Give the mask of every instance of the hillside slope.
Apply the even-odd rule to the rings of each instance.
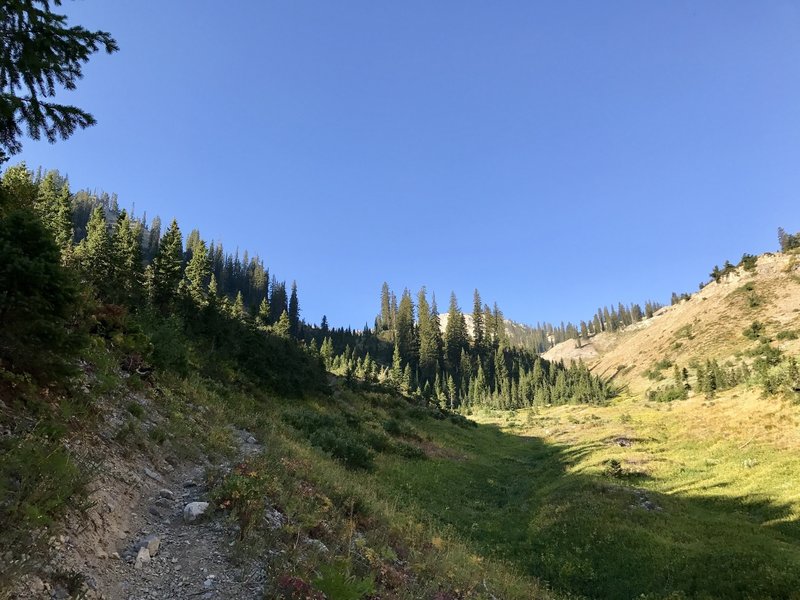
[[[759,257],[754,270],[748,271],[740,267],[717,282],[712,282],[686,300],[659,310],[653,317],[617,333],[599,333],[577,347],[575,340],[569,340],[555,346],[543,355],[547,360],[566,361],[584,360],[596,375],[615,378],[628,384],[633,392],[643,392],[654,384],[648,374],[658,362],[676,364],[682,367],[709,359],[732,364],[747,360],[744,353],[754,343],[742,333],[756,321],[764,325],[764,334],[773,338],[776,347],[785,353],[796,354],[800,351],[800,341],[789,336],[779,340],[779,332],[791,332],[800,328],[800,262],[796,254],[766,254]]]

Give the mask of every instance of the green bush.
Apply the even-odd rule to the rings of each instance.
[[[659,402],[670,402],[678,400],[684,400],[688,398],[688,391],[684,385],[677,384],[647,391],[647,400]]]
[[[9,438],[0,444],[0,454],[4,458],[0,462],[0,521],[4,524],[0,539],[19,538],[28,532],[50,524],[69,508],[80,509],[85,508],[86,489],[89,479],[89,473],[85,466],[76,462],[72,454],[60,443],[40,436],[30,435],[20,439]]]
[[[780,330],[776,335],[776,339],[781,340],[793,340],[798,339],[798,332],[795,330]]]
[[[360,578],[350,574],[351,569],[348,564],[336,564],[323,566],[320,570],[320,576],[313,581],[315,587],[324,593],[327,600],[360,600],[375,593],[375,584],[371,576]]]
[[[765,332],[765,325],[758,321],[753,321],[750,325],[743,330],[743,335],[748,339],[752,340],[756,340],[761,339]]]
[[[370,470],[374,465],[374,455],[367,445],[346,429],[337,428],[332,430],[317,430],[308,437],[310,443],[326,452],[349,468]]]

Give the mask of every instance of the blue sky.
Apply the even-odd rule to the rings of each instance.
[[[260,254],[277,277],[298,280],[302,315],[312,323],[326,313],[331,324],[361,326],[375,317],[382,281],[399,290],[427,285],[444,305],[452,289],[467,310],[476,286],[486,301],[497,301],[508,317],[522,322],[581,320],[605,303],[669,299],[671,291],[694,291],[716,262],[776,249],[776,227],[800,230],[800,7],[792,1],[740,2],[419,2],[107,2],[83,0],[63,5],[77,23],[110,31],[120,43],[119,54],[93,57],[77,90],[61,97],[93,112],[99,124],[61,143],[27,142],[20,159],[67,173],[73,186],[118,192],[121,204],[166,219],[177,217],[185,233],[196,226],[205,238]]]

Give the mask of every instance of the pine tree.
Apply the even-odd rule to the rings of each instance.
[[[102,49],[109,54],[118,51],[117,43],[108,32],[92,31],[78,25],[69,25],[67,16],[52,11],[49,0],[19,0],[0,4],[0,26],[3,32],[2,50],[0,56],[0,155],[19,153],[24,128],[26,136],[36,140],[44,136],[51,144],[59,138],[66,139],[77,130],[93,125],[96,121],[91,114],[77,107],[55,103],[48,100],[58,93],[57,84],[67,90],[73,90],[83,75],[82,68],[92,55]],[[53,4],[58,7],[62,2],[54,0]]]
[[[481,298],[477,287],[474,291],[473,302],[473,311],[472,315],[473,321],[473,346],[475,353],[480,361],[486,354],[486,336],[484,318]]]
[[[149,228],[146,243],[145,258],[145,262],[149,264],[152,263],[158,253],[161,237],[161,229],[162,225],[160,217],[156,216],[152,221]]]
[[[285,309],[281,314],[281,315],[277,323],[275,324],[274,329],[275,333],[280,336],[286,338],[290,337],[290,321],[288,313]]]
[[[390,292],[388,283],[384,282],[382,286],[381,295],[381,312],[379,316],[379,325],[381,330],[389,330],[391,325],[390,304]]]
[[[114,294],[116,301],[133,306],[137,305],[141,297],[143,281],[143,274],[141,248],[141,244],[138,231],[134,227],[126,211],[122,210],[114,226],[114,234],[111,241],[113,266],[115,272],[114,279],[115,285]]]
[[[332,341],[330,337],[326,337],[321,345],[320,354],[322,358],[327,369],[330,370],[332,369],[334,355]]]
[[[236,319],[242,321],[246,321],[246,312],[242,292],[238,291],[236,295],[235,299],[231,307],[231,315]],[[283,331],[281,328],[281,335],[283,335]]]
[[[291,293],[289,301],[288,311],[288,315],[290,323],[290,335],[293,337],[297,337],[299,329],[299,315],[300,311],[299,306],[297,288],[296,282],[293,281],[291,289]]]
[[[109,300],[115,288],[112,251],[111,240],[109,235],[104,211],[101,206],[97,206],[92,212],[87,227],[87,237],[83,239],[76,250],[76,254],[84,277],[93,284],[100,297],[105,300]]]
[[[49,171],[38,185],[36,205],[37,212],[56,243],[62,251],[62,257],[66,257],[71,251],[73,238],[72,215],[69,186],[65,180],[60,180],[57,171]]]
[[[454,291],[451,295],[447,323],[445,329],[444,339],[446,367],[449,374],[453,375],[457,378],[459,375],[460,359],[462,350],[467,349],[469,342],[464,317],[460,310]]]
[[[403,373],[401,356],[398,344],[395,342],[392,361],[391,376],[392,383],[396,386],[400,386],[402,381],[402,375]]]
[[[193,244],[190,258],[185,270],[185,280],[184,278],[186,292],[190,300],[198,307],[204,307],[208,300],[208,295],[207,282],[211,276],[211,264],[205,242],[202,240],[196,239]]]
[[[155,307],[164,312],[168,311],[172,305],[177,295],[178,286],[182,278],[183,262],[182,236],[176,220],[173,219],[170,226],[158,244],[158,250],[151,265],[150,292],[151,301]]]
[[[288,319],[288,310],[289,308],[285,282],[279,282],[273,277],[269,302],[271,311],[271,315],[279,317],[286,310]],[[234,266],[232,262],[230,266]]]
[[[439,359],[438,330],[438,321],[434,324],[432,313],[427,301],[425,288],[423,287],[418,294],[418,304],[417,308],[418,316],[419,358],[420,382],[426,382],[431,381],[435,375],[437,363]]]
[[[256,322],[263,328],[267,327],[270,322],[270,307],[266,297],[261,300],[256,316]]]
[[[402,294],[396,320],[396,328],[395,339],[400,352],[400,356],[405,363],[417,364],[415,333],[414,330],[414,308],[410,293],[406,288]]]
[[[495,375],[495,385],[494,390],[495,394],[502,398],[510,398],[510,379],[505,356],[505,352],[503,347],[498,347],[495,353],[494,367]]]

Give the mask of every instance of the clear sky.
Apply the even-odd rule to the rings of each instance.
[[[204,238],[262,255],[274,275],[298,282],[302,316],[315,323],[326,313],[332,325],[372,323],[384,279],[395,289],[434,289],[444,310],[451,289],[468,311],[474,286],[512,318],[521,322],[581,320],[606,303],[669,299],[671,292],[695,291],[715,263],[777,248],[776,229],[800,230],[800,5],[795,1],[612,2],[354,1],[110,2],[83,0],[63,5],[78,23],[112,32],[121,47],[119,54],[93,57],[76,92],[61,97],[93,112],[99,124],[55,145],[27,142],[19,159],[68,173],[73,189],[88,187],[119,193],[121,205],[167,219],[177,217],[185,233],[197,226]]]

